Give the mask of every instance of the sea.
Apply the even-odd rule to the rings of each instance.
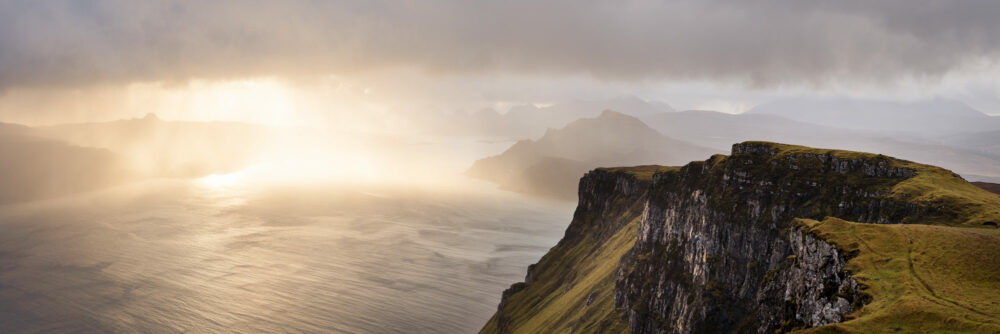
[[[476,333],[496,310],[502,290],[523,279],[527,265],[535,262],[560,239],[571,219],[575,203],[553,201],[501,191],[480,181],[462,180],[449,186],[390,184],[340,184],[248,185],[210,178],[151,180],[63,198],[0,206],[0,332],[5,333],[250,333]]]

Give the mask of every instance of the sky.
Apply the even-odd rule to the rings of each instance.
[[[35,125],[139,117],[151,111],[169,119],[238,120],[279,124],[339,123],[357,119],[392,119],[392,114],[426,110],[469,111],[485,108],[501,110],[520,104],[549,104],[574,100],[632,96],[665,102],[679,109],[707,109],[736,113],[772,99],[803,96],[843,96],[907,101],[939,97],[958,99],[986,113],[1000,114],[1000,7],[997,1],[936,1],[932,0],[803,2],[799,1],[466,1],[163,1],[34,1],[0,0],[0,121]]]

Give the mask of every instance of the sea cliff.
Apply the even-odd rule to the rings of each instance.
[[[822,328],[864,315],[861,309],[875,297],[856,267],[852,272],[849,262],[863,250],[848,242],[823,237],[803,220],[839,219],[860,224],[921,224],[988,231],[991,237],[1000,216],[1000,198],[973,186],[947,170],[880,155],[760,142],[735,143],[730,156],[718,155],[680,167],[647,166],[597,169],[586,174],[580,181],[578,207],[563,239],[536,264],[530,267],[525,281],[505,291],[497,313],[483,329],[483,333],[544,332],[550,331],[660,333],[749,332],[766,333]],[[989,276],[982,278],[987,285],[1000,281]]]

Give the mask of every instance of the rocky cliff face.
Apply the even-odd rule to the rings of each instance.
[[[758,332],[763,332],[766,328],[781,327],[788,330],[791,325],[814,327],[842,321],[845,314],[850,313],[866,300],[865,296],[859,295],[859,284],[845,272],[846,258],[831,244],[803,231],[801,227],[797,226],[788,233],[788,245],[792,254],[782,260],[782,268],[766,273],[761,291],[757,294],[757,299],[763,311],[760,315],[760,323],[766,325],[758,327]]]
[[[795,217],[820,218],[834,216],[861,222],[885,223],[909,216],[929,213],[933,209],[891,199],[887,195],[891,186],[914,175],[914,170],[895,166],[889,157],[824,153],[779,154],[778,147],[764,143],[735,144],[731,157],[717,156],[707,161],[689,164],[676,173],[658,174],[654,178],[633,251],[623,261],[616,284],[615,305],[625,309],[632,333],[685,333],[756,330],[762,332],[823,324],[840,321],[858,299],[856,285],[842,269],[846,260],[833,247],[801,233],[790,224]]]
[[[807,328],[843,321],[846,315],[859,308],[870,297],[860,293],[860,286],[844,268],[850,256],[796,224],[798,218],[822,219],[827,216],[868,223],[894,223],[955,217],[957,209],[932,198],[915,200],[915,194],[901,191],[897,186],[932,168],[934,173],[961,180],[941,169],[878,155],[818,149],[759,142],[748,142],[734,145],[731,156],[720,155],[679,168],[648,173],[599,171],[588,173],[580,183],[580,204],[566,236],[554,250],[580,243],[583,236],[591,236],[591,241],[600,242],[615,234],[631,217],[614,220],[624,207],[634,207],[633,199],[641,201],[642,213],[625,251],[607,280],[613,287],[606,297],[613,312],[607,312],[603,328],[619,328],[635,333],[773,332]],[[559,289],[506,293],[498,314],[503,325],[498,332],[553,331],[572,327],[587,318],[542,322],[524,321],[532,326],[519,326],[517,316],[504,317],[509,298],[518,294],[535,295],[522,316],[533,321],[532,313],[547,312],[563,306],[538,304]],[[571,262],[561,262],[559,254],[549,253],[538,266],[574,266]],[[526,291],[545,282],[529,273],[527,285],[518,288]],[[637,182],[638,174],[649,178],[650,182]],[[606,225],[605,221],[619,221],[618,225]],[[576,310],[561,309],[556,312],[572,313]],[[487,326],[483,332],[497,332]],[[586,306],[595,300],[590,295]]]

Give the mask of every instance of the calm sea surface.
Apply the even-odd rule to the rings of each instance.
[[[324,186],[251,188],[194,181],[155,181],[57,200],[0,207],[0,332],[327,332],[350,333],[468,333],[477,331],[495,310],[501,291],[511,283],[522,280],[527,265],[534,262],[558,241],[570,220],[574,203],[551,202],[493,190],[484,184],[472,182],[465,188]]]

